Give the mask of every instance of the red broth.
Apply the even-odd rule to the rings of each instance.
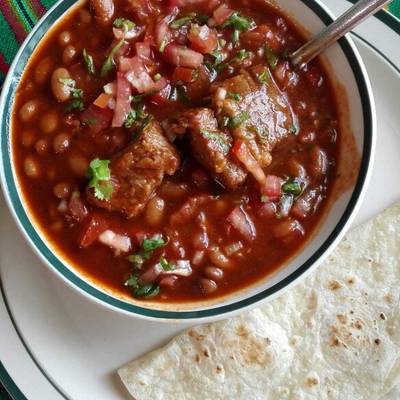
[[[321,218],[336,172],[335,162],[338,158],[338,120],[336,104],[328,78],[317,60],[299,70],[293,70],[285,58],[304,41],[291,22],[275,9],[261,2],[230,1],[221,6],[218,1],[194,2],[182,0],[176,2],[92,1],[75,9],[47,34],[32,56],[17,90],[12,123],[13,148],[18,179],[30,210],[38,224],[61,253],[82,272],[105,286],[143,300],[151,297],[160,301],[189,301],[221,296],[243,288],[275,271],[304,244]],[[114,15],[108,15],[106,6],[113,3]],[[54,77],[54,70],[65,68],[64,74]],[[113,59],[107,59],[117,46]]]

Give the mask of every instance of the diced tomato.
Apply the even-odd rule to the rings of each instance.
[[[129,82],[139,93],[143,93],[157,91],[161,90],[168,84],[167,80],[163,77],[156,81],[150,76],[142,60],[137,56],[130,58],[122,58],[120,61],[120,69],[122,72],[126,72],[125,76]]]
[[[164,88],[157,93],[149,97],[149,101],[153,104],[158,105],[162,105],[167,103],[170,101],[169,99],[171,91],[171,85],[167,84]]]
[[[211,53],[216,48],[218,43],[217,40],[217,33],[215,29],[211,29],[206,25],[201,26],[194,24],[192,24],[191,28],[188,34],[188,38],[191,43],[191,48],[196,51],[204,54]]]
[[[227,216],[227,222],[245,239],[250,242],[256,238],[256,229],[254,224],[252,220],[243,208],[242,206],[238,206]]]
[[[234,144],[232,151],[235,156],[242,162],[248,171],[252,174],[256,181],[260,184],[261,188],[264,188],[266,184],[266,176],[263,170],[257,161],[250,152],[247,146],[243,140],[237,139]]]
[[[180,67],[176,67],[172,75],[172,82],[182,81],[182,82],[186,83],[190,83],[192,81],[193,77],[194,70],[190,68]]]
[[[132,92],[131,87],[128,81],[122,72],[117,72],[117,94],[115,110],[114,115],[112,122],[112,127],[121,127],[125,120],[131,109],[131,101],[130,96],[131,98]]]
[[[214,10],[213,14],[213,18],[218,26],[225,22],[225,20],[227,20],[233,12],[226,4],[223,4],[218,7],[218,8]]]
[[[109,128],[111,121],[113,117],[113,112],[106,108],[102,109],[92,104],[85,110],[81,114],[79,118],[82,124],[88,127],[88,128],[92,134],[97,134],[105,129]]]
[[[115,38],[115,39],[120,40],[122,39],[129,40],[136,38],[142,33],[142,29],[137,26],[134,26],[133,28],[126,32],[122,29],[113,27],[113,34]]]
[[[185,67],[192,68],[198,68],[202,64],[203,60],[203,56],[202,54],[190,49],[183,46],[175,45],[170,43],[165,49],[164,53],[166,58],[172,65]]]
[[[129,229],[128,234],[131,238],[133,242],[136,246],[140,246],[145,239],[149,236],[147,232],[140,228],[136,226],[131,226]]]
[[[155,10],[150,0],[129,0],[128,4],[130,9],[135,13],[139,20],[144,22],[144,21],[148,20],[151,15],[155,12]]]
[[[249,31],[243,32],[240,37],[241,43],[246,47],[254,50],[258,49],[266,43],[272,48],[270,44],[273,40],[274,35],[273,31],[269,25],[264,24],[258,26],[254,29]],[[274,44],[274,48],[276,47]]]
[[[194,76],[194,81],[187,84],[187,94],[189,98],[193,101],[197,101],[203,98],[208,93],[211,81],[211,77],[209,72],[205,66],[201,64]]]
[[[105,93],[101,93],[96,99],[93,103],[93,105],[103,109],[107,107],[109,103],[109,100],[113,97],[110,95]]]
[[[281,187],[283,183],[283,179],[274,175],[268,175],[267,174],[265,183],[261,190],[262,194],[263,195],[267,196],[269,200],[273,201],[279,199],[281,195]]]
[[[99,235],[103,232],[108,228],[108,224],[107,220],[100,216],[96,214],[92,214],[85,222],[79,241],[80,246],[86,248],[92,244],[98,239]]]
[[[150,44],[145,42],[139,42],[135,44],[136,52],[137,56],[146,64],[152,62],[152,52]]]
[[[158,49],[161,53],[165,47],[172,39],[173,33],[169,27],[170,22],[175,18],[179,11],[177,7],[173,7],[170,13],[157,22],[155,30],[155,43]]]
[[[71,216],[74,220],[79,222],[83,220],[87,217],[88,213],[88,211],[82,199],[79,194],[80,193],[73,193],[68,204],[68,209]]]

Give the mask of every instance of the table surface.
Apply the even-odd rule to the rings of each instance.
[[[23,0],[16,2],[12,0],[0,0],[0,34],[4,37],[12,38],[8,40],[0,42],[0,88],[16,52],[26,36],[40,18],[55,2],[55,0]],[[387,7],[388,10],[400,18],[400,0],[393,0]],[[0,383],[0,400],[12,400],[5,390]]]

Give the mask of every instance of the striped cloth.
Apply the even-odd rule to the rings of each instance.
[[[11,63],[20,45],[24,39],[43,14],[55,3],[55,0],[0,0],[0,37],[5,39],[0,42],[0,88]],[[394,0],[388,5],[388,10],[400,17],[400,0]],[[10,398],[0,384],[0,400],[12,400]]]

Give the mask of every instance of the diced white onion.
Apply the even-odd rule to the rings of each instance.
[[[113,249],[114,249],[116,255],[129,252],[131,248],[131,241],[129,237],[124,235],[117,234],[111,230],[105,230],[99,237],[99,241]]]
[[[111,82],[103,86],[103,89],[105,93],[110,95],[115,96],[117,92],[117,88],[115,80],[114,82]]]
[[[172,262],[169,264],[174,265],[174,268],[168,271],[162,271],[162,274],[169,275],[190,276],[192,272],[192,270],[191,265],[189,260],[177,260],[176,262]]]

